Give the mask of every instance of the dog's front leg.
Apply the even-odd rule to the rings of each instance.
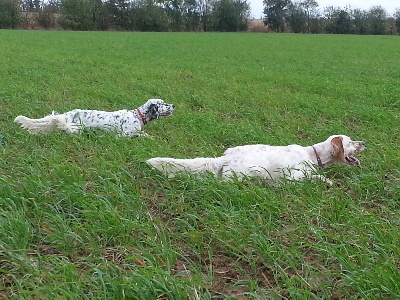
[[[138,132],[137,131],[136,136],[141,137],[148,137],[146,138],[154,139],[154,137],[150,135],[145,132],[141,131],[142,132]]]
[[[142,131],[138,131],[134,130],[135,131],[124,131],[118,134],[118,137],[127,137],[132,138],[141,137],[145,137],[153,139],[154,138],[150,135]]]
[[[329,179],[324,176],[325,175],[314,174],[312,173],[317,172],[313,169],[305,169],[307,170],[302,169],[304,170],[299,170],[291,174],[291,178],[294,180],[302,180],[307,179],[324,182],[329,187],[333,186],[333,182]]]
[[[60,127],[59,128],[68,134],[78,134],[82,133],[83,129],[84,128],[82,124],[78,123],[66,123],[64,126]]]

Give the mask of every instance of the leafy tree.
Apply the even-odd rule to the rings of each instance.
[[[263,0],[264,6],[263,14],[265,14],[264,23],[265,25],[270,27],[273,30],[279,32],[284,32],[285,28],[285,21],[287,14],[288,7],[291,3],[291,0]]]
[[[130,16],[131,4],[129,0],[106,0],[108,1],[104,3],[105,9],[105,11],[109,17],[110,26],[114,25],[118,28],[129,29],[131,21],[130,20]]]
[[[318,6],[318,3],[314,0],[303,0],[305,1],[301,2],[301,6],[305,9],[307,17],[307,26],[308,32],[310,32],[311,24],[311,16],[312,14]]]
[[[201,20],[201,24],[203,28],[204,31],[207,31],[212,30],[212,10],[214,3],[217,0],[197,0],[197,3],[199,10]]]
[[[61,0],[61,17],[59,21],[61,26],[68,29],[77,30],[93,30],[97,29],[98,19],[99,15],[101,14],[102,4],[101,0]]]
[[[91,10],[92,10],[93,20],[95,24],[95,29],[100,30],[107,30],[111,28],[115,25],[115,17],[113,14],[109,4],[107,2],[103,2],[103,0],[91,0],[92,5]]]
[[[368,13],[369,33],[371,34],[378,35],[382,35],[387,33],[386,24],[387,14],[385,10],[380,6],[376,6],[372,8],[371,8]]]
[[[151,0],[144,0],[135,4],[130,11],[130,19],[132,23],[133,27],[132,29],[142,31],[152,31],[157,32],[164,31],[168,31],[168,17],[165,10],[161,7],[157,5]]]
[[[400,8],[397,8],[394,15],[395,20],[395,24],[398,34],[400,34]]]
[[[185,0],[183,10],[184,8],[184,19],[183,21],[184,29],[188,31],[194,31],[198,29],[200,24],[201,18],[201,14],[200,7],[196,1],[197,0]]]
[[[368,13],[365,11],[359,9],[355,9],[352,13],[353,27],[353,33],[358,34],[368,34],[368,20],[367,22],[368,17]]]
[[[242,31],[247,29],[248,25],[249,12],[250,8],[246,1],[236,0],[218,0],[214,5],[212,13],[213,19],[213,30],[220,31]]]
[[[21,21],[21,12],[19,6],[19,4],[17,0],[0,0],[0,28],[4,29],[7,28],[15,28]]]
[[[293,32],[298,33],[305,32],[307,27],[307,14],[300,3],[298,1],[297,3],[293,3],[288,6],[287,17],[287,21],[289,25]]]
[[[349,13],[343,10],[341,10],[338,15],[336,19],[335,26],[335,32],[333,33],[342,34],[349,34],[351,30],[351,21]]]
[[[173,31],[178,31],[182,30],[183,26],[184,2],[183,0],[166,0],[162,2],[162,3],[167,15],[169,18],[170,22],[170,26]]]
[[[340,34],[347,34],[351,33],[352,23],[352,21],[349,13],[343,9],[330,7],[328,12],[327,10],[327,15],[329,15],[327,25],[326,23],[325,29],[327,33]]]

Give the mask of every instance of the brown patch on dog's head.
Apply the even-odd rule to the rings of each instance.
[[[342,137],[338,136],[336,137],[335,137],[331,140],[332,150],[332,154],[336,160],[342,162],[346,163],[345,155],[342,141],[343,139]]]

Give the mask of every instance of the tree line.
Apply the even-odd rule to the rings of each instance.
[[[247,30],[250,8],[246,0],[21,0],[0,0],[0,28],[14,28],[19,26],[21,22],[21,14],[28,12],[36,16],[35,21],[44,28],[53,28],[56,21],[63,29],[76,30],[117,30],[140,31],[243,31]]]
[[[58,27],[70,30],[117,30],[140,31],[246,31],[249,25],[250,7],[247,0],[0,0],[0,28],[19,28],[28,16],[34,16],[34,22],[47,29]],[[343,8],[331,6],[321,10],[316,0],[263,0],[264,8],[263,23],[268,30],[278,32],[352,34],[400,34],[400,8],[391,16],[380,6],[373,7],[369,10]]]
[[[263,0],[264,8],[264,24],[269,27],[274,31],[279,32],[312,33],[351,34],[368,34],[379,35],[400,33],[400,9],[397,9],[394,15],[390,16],[381,6],[375,6],[368,10],[334,7],[335,6],[326,7],[321,11],[317,2],[314,0],[293,1],[289,0]]]

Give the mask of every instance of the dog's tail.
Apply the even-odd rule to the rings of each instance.
[[[64,118],[60,115],[54,113],[50,115],[39,119],[31,119],[27,117],[21,115],[16,117],[14,121],[15,123],[20,124],[20,127],[29,131],[30,133],[35,134],[44,133],[49,132],[55,129],[63,130],[67,132],[68,126]]]
[[[212,158],[205,158],[183,159],[179,159],[163,157],[157,157],[147,160],[146,162],[156,169],[162,172],[169,177],[173,177],[177,173],[183,172],[198,173],[202,173],[209,172],[214,174],[218,176],[221,176],[222,169],[223,165],[222,161],[222,157]]]

